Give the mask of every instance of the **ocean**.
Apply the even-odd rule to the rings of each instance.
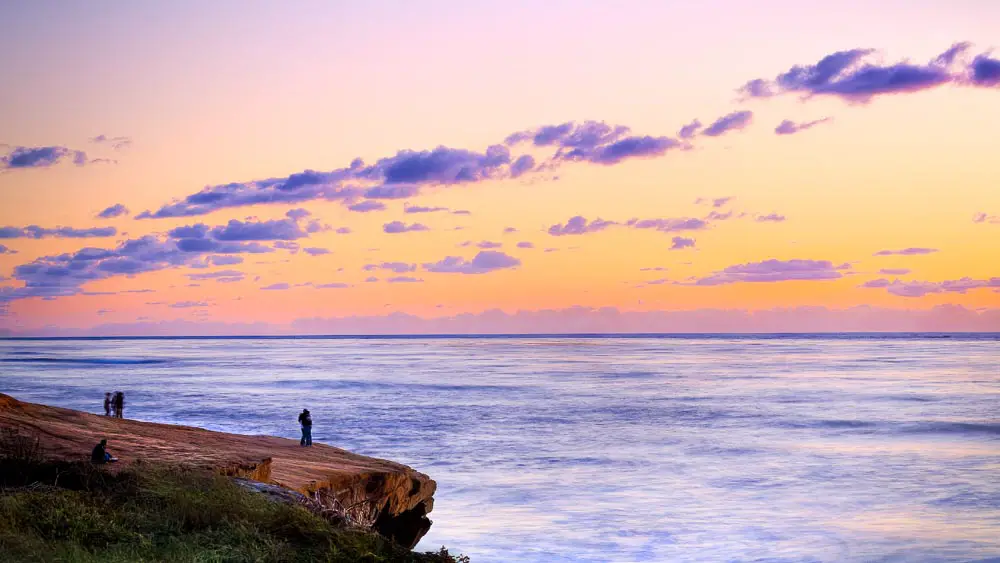
[[[127,396],[125,417],[242,433],[298,437],[297,414],[305,407],[314,414],[313,440],[408,464],[438,481],[431,530],[418,547],[432,551],[443,545],[471,556],[473,562],[672,562],[701,561],[834,562],[1000,561],[1000,335],[798,335],[313,338],[188,338],[0,340],[0,391],[24,400],[101,413],[104,391],[123,390]]]

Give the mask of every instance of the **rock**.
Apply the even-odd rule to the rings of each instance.
[[[48,459],[87,461],[94,445],[102,438],[108,439],[108,449],[121,461],[107,466],[112,472],[137,461],[206,468],[230,476],[282,487],[306,496],[325,507],[348,516],[354,524],[377,532],[409,548],[413,547],[432,525],[426,515],[432,510],[436,482],[426,475],[401,464],[356,454],[323,444],[302,448],[297,441],[270,436],[249,436],[210,431],[198,428],[113,418],[61,408],[23,402],[0,393],[0,427],[14,429],[22,434],[40,437],[44,456]]]

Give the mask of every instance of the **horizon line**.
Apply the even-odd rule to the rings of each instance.
[[[200,340],[225,339],[229,340],[278,339],[355,340],[444,339],[513,339],[517,338],[532,339],[573,338],[593,339],[604,338],[638,339],[643,338],[715,338],[738,337],[806,337],[818,338],[842,336],[852,337],[869,336],[888,338],[935,338],[1000,336],[1000,331],[811,331],[807,332],[629,332],[541,333],[417,333],[353,334],[290,334],[228,335],[102,335],[52,336],[0,335],[0,341],[55,340]]]

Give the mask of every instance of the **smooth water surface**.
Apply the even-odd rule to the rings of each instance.
[[[0,391],[24,400],[100,412],[104,391],[124,390],[127,418],[192,425],[230,432],[298,437],[296,414],[305,406],[314,413],[314,440],[408,464],[438,480],[432,528],[419,547],[432,550],[442,545],[470,555],[474,562],[641,561],[980,561],[1000,557],[1000,335],[939,337],[826,336],[605,338],[181,339],[0,340]]]

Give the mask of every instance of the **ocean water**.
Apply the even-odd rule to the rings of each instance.
[[[345,338],[0,340],[0,390],[24,400],[101,412],[104,391],[124,390],[128,418],[193,425],[230,432],[298,437],[297,414],[304,406],[314,413],[314,440],[408,464],[438,480],[432,528],[419,547],[467,553],[475,563],[589,561],[730,561],[807,562],[1000,561],[1000,335],[913,335],[427,338],[349,339]]]

